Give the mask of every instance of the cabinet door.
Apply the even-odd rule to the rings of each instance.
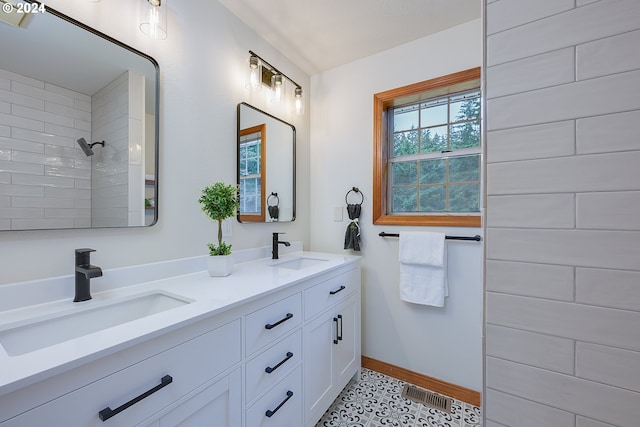
[[[358,370],[360,366],[361,358],[360,327],[359,292],[350,297],[344,302],[338,305],[336,312],[336,318],[338,318],[338,344],[334,346],[334,367],[336,375],[336,385],[340,391]]]
[[[199,391],[192,393],[186,400],[156,421],[149,424],[143,423],[143,425],[153,427],[203,427],[207,426],[216,427],[237,427],[241,425],[242,408],[241,403],[241,378],[239,367],[234,372]]]
[[[333,349],[336,336],[336,324],[333,310],[328,310],[304,327],[304,360],[305,416],[305,425],[312,421],[317,421],[336,396],[331,395],[335,385],[333,361]]]

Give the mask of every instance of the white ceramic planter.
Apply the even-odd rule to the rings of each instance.
[[[228,276],[232,272],[233,266],[233,255],[218,255],[216,256],[209,256],[207,259],[207,263],[208,271],[211,277],[221,277]]]

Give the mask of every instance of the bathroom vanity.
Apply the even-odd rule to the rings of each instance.
[[[203,271],[102,290],[88,304],[56,301],[0,312],[0,426],[62,425],[67,426],[141,426],[210,425],[236,427],[272,426],[277,427],[313,426],[351,378],[360,372],[360,267],[358,258],[320,253],[296,252],[277,260],[261,259],[237,264],[232,275],[224,278],[211,278]],[[87,332],[75,332],[74,320],[90,323],[91,316],[112,318],[119,306],[124,316],[130,309],[119,303],[135,304],[134,310],[140,317]],[[40,344],[22,343],[47,331],[49,336]],[[66,328],[69,334],[58,338],[59,328]],[[125,276],[127,272],[119,271],[113,275]],[[44,329],[46,324],[53,325],[53,329]],[[104,279],[111,275],[106,269]]]

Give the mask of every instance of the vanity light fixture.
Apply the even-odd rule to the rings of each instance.
[[[167,8],[166,4],[167,0],[138,0],[142,2],[140,17],[140,30],[149,37],[155,39],[167,39]]]
[[[258,91],[264,86],[268,87],[272,91],[271,96],[271,101],[275,103],[280,103],[287,99],[287,95],[291,89],[287,90],[287,86],[293,87],[293,96],[291,100],[295,113],[301,116],[304,112],[304,102],[302,86],[297,83],[252,51],[250,49],[249,65],[247,81],[246,87]]]

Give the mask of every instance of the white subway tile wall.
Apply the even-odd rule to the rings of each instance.
[[[559,427],[638,427],[637,408],[640,396],[640,161],[640,0],[486,0],[487,201],[486,214],[486,369],[484,401],[487,427],[531,427],[540,425]]]
[[[128,224],[127,206],[128,176],[128,159],[129,147],[128,140],[129,104],[128,96],[129,76],[127,71],[92,96],[92,113],[93,136],[96,141],[106,141],[104,147],[96,146],[92,183],[92,225],[100,227],[122,227]]]
[[[90,223],[90,198],[91,160],[86,157],[76,143],[77,138],[91,139],[90,126],[85,125],[91,119],[90,96],[58,87],[54,85],[0,69],[0,230],[15,230],[29,228],[43,229],[50,228],[68,228]]]

